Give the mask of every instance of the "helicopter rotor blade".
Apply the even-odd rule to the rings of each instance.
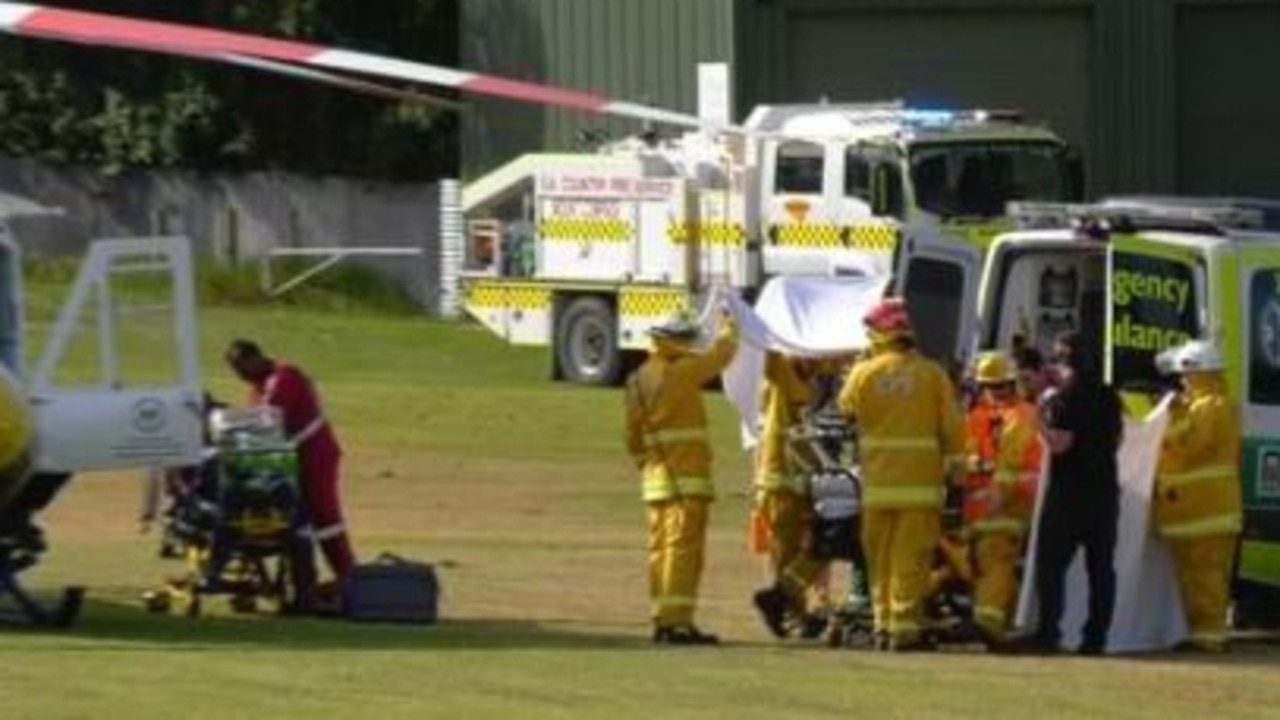
[[[382,84],[338,74],[324,72],[311,68],[245,55],[227,54],[221,56],[221,60],[228,63],[305,80],[314,81],[378,97],[412,103],[426,105],[444,110],[459,111],[466,107],[463,103],[417,91]]]
[[[689,114],[557,86],[482,74],[448,67],[308,43],[204,27],[20,3],[0,2],[0,32],[87,45],[116,47],[216,61],[246,63],[242,58],[251,58],[270,63],[376,76],[383,78],[456,89],[461,92],[717,132],[746,133],[741,127],[708,121]]]

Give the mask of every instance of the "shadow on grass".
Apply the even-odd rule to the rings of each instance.
[[[1172,650],[1147,653],[1129,653],[1110,656],[1105,660],[1151,662],[1170,662],[1185,664],[1223,666],[1256,666],[1280,668],[1280,633],[1249,633],[1232,638],[1230,649],[1226,652],[1216,653]]]
[[[594,632],[580,624],[510,620],[443,619],[432,625],[361,623],[338,619],[280,617],[269,614],[245,615],[209,615],[196,618],[148,613],[142,609],[108,601],[88,600],[76,626],[63,630],[11,627],[0,629],[0,636],[39,638],[22,652],[136,651],[150,647],[161,650],[250,652],[254,651],[409,650],[482,650],[571,649],[594,650],[650,647],[647,638],[618,634],[614,630]]]

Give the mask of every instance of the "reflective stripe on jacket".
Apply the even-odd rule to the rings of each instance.
[[[658,340],[648,360],[628,379],[625,396],[627,447],[641,474],[641,493],[644,502],[654,502],[684,495],[715,496],[710,474],[712,455],[707,438],[707,420],[702,394],[703,386],[718,375],[732,360],[737,344],[736,328],[731,324],[726,327],[708,350],[696,352],[682,345]]]
[[[1220,380],[1210,375],[1189,376],[1189,387],[1184,403],[1175,403],[1162,445],[1155,494],[1155,519],[1162,536],[1184,538],[1237,533],[1241,530],[1241,491],[1239,467],[1241,432],[1238,414],[1226,397]]]
[[[840,410],[857,424],[865,507],[876,508],[908,507],[938,507],[942,504],[945,463],[963,462],[964,440],[963,421],[954,388],[941,366],[911,350],[900,350],[889,348],[861,361],[854,366],[839,397]]]
[[[1042,459],[1042,449],[1038,435],[1039,415],[1035,407],[1019,398],[1011,402],[996,404],[982,402],[969,413],[969,424],[971,456],[966,485],[964,516],[972,529],[981,532],[1025,532],[1036,494]],[[1000,499],[998,508],[994,506],[997,493]]]

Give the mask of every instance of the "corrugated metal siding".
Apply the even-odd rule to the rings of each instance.
[[[1087,166],[1095,171],[1105,160],[1094,148],[1101,107],[1106,103],[1108,88],[1097,68],[1102,17],[1116,1],[1077,0],[778,0],[768,4],[748,2],[740,6],[741,39],[757,48],[741,67],[743,102],[812,102],[823,96],[831,100],[860,101],[900,98],[919,105],[959,107],[1016,107],[1041,120],[1084,149]]]
[[[1268,90],[1268,74],[1280,65],[1280,0],[463,0],[463,64],[490,72],[560,83],[687,110],[695,108],[695,63],[708,59],[734,62],[736,116],[742,118],[757,103],[859,95],[921,97],[936,86],[958,105],[1006,101],[1043,116],[1084,150],[1092,193],[1150,191],[1247,192],[1280,197],[1280,145],[1267,136],[1280,122],[1280,96]],[[628,132],[632,126],[561,111],[544,112],[510,103],[478,102],[464,121],[464,166],[470,175],[532,149],[569,149],[579,128],[589,127]],[[1002,28],[1025,35],[1001,41]]]
[[[769,0],[739,0],[736,32],[741,50],[738,70],[740,106],[834,94],[822,88],[847,88],[879,95],[894,89],[905,68],[925,58],[936,77],[922,83],[967,89],[978,98],[963,98],[962,105],[983,102],[983,95],[1014,92],[1019,106],[1041,114],[1085,151],[1091,193],[1150,191],[1249,192],[1280,197],[1280,143],[1267,142],[1266,129],[1280,126],[1280,97],[1263,89],[1269,71],[1280,66],[1280,0]],[[957,30],[966,24],[1012,16],[1060,16],[1089,17],[1087,53],[1074,73],[1049,62],[1036,85],[1027,85],[1028,72],[1006,87],[1008,48],[988,41],[987,50],[973,49],[972,37],[992,34],[994,27]],[[852,36],[843,42],[830,23],[884,27],[886,14],[918,18],[864,44],[858,64],[831,62],[830,57],[857,54],[859,48]],[[1046,45],[1064,51],[1065,33],[1078,33],[1078,23],[1048,22]],[[826,69],[796,66],[811,51],[830,55]],[[987,88],[968,80],[985,67],[993,83]],[[966,56],[939,59],[938,54],[947,47],[964,47]],[[884,47],[895,40],[924,49],[913,58],[914,47]],[[1087,74],[1087,90],[1081,89],[1081,73]],[[957,43],[955,32],[971,36]],[[1082,116],[1081,102],[1090,103]]]
[[[1186,193],[1247,194],[1280,196],[1280,144],[1276,137],[1280,124],[1280,94],[1276,90],[1274,75],[1280,67],[1280,5],[1187,3],[1177,9],[1178,190]]]
[[[921,107],[1019,107],[1034,116],[1052,119],[1057,131],[1078,142],[1089,136],[1091,100],[1090,67],[1091,18],[1087,7],[1034,12],[987,11],[938,15],[916,10],[884,12],[797,12],[787,23],[785,60],[793,78],[782,98],[794,102],[814,102],[824,96],[833,101],[870,101],[900,98]]]
[[[463,0],[461,53],[464,67],[507,76],[552,83],[688,111],[696,109],[696,65],[701,62],[729,60],[733,50],[733,0]],[[470,178],[524,152],[573,149],[581,129],[603,129],[617,136],[636,131],[636,124],[561,110],[544,110],[503,101],[472,101],[472,110],[463,119],[463,173]]]

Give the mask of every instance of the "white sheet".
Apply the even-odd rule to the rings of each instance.
[[[1187,637],[1185,617],[1176,584],[1171,556],[1165,543],[1149,530],[1152,494],[1161,440],[1168,421],[1167,403],[1163,403],[1143,420],[1125,419],[1125,435],[1119,455],[1119,479],[1121,487],[1120,517],[1114,563],[1117,579],[1115,611],[1108,638],[1107,651],[1113,653],[1134,652],[1168,648]],[[1065,609],[1061,625],[1064,646],[1076,647],[1080,640],[1080,631],[1087,616],[1088,584],[1081,551],[1068,570]],[[1034,627],[1036,611],[1034,553],[1039,521],[1033,524],[1025,565],[1027,570],[1021,592],[1017,621],[1020,627],[1029,630]],[[1036,513],[1037,520],[1047,481],[1041,481]]]
[[[775,278],[766,283],[753,309],[732,292],[717,291],[702,320],[712,330],[717,321],[716,307],[729,307],[741,330],[741,342],[734,360],[722,375],[726,395],[738,411],[744,448],[753,448],[757,440],[758,397],[763,376],[765,351],[771,349],[801,357],[820,357],[855,352],[868,344],[861,318],[882,296],[889,280],[888,276],[856,277],[789,276]]]
[[[766,349],[775,349],[795,356],[818,357],[861,350],[867,343],[861,318],[882,296],[888,277],[779,277],[767,283],[754,309],[729,291],[717,291],[705,310],[702,323],[711,331],[718,322],[718,308],[728,307],[741,327],[742,341],[735,359],[722,376],[726,394],[738,410],[744,448],[754,447],[757,439],[758,400]],[[1115,611],[1108,639],[1108,652],[1129,652],[1167,648],[1186,638],[1188,629],[1174,578],[1172,559],[1165,543],[1149,531],[1151,499],[1161,439],[1168,420],[1167,405],[1162,405],[1141,421],[1127,419],[1119,460],[1121,503],[1115,563],[1118,584]],[[1075,647],[1087,612],[1087,583],[1082,557],[1077,557],[1068,572],[1065,610],[1062,625],[1064,644]],[[1033,523],[1026,565],[1027,570],[1016,618],[1018,626],[1028,628],[1034,623],[1035,603],[1033,550],[1039,523]],[[1040,482],[1041,496],[1037,500],[1037,512],[1048,482]]]

